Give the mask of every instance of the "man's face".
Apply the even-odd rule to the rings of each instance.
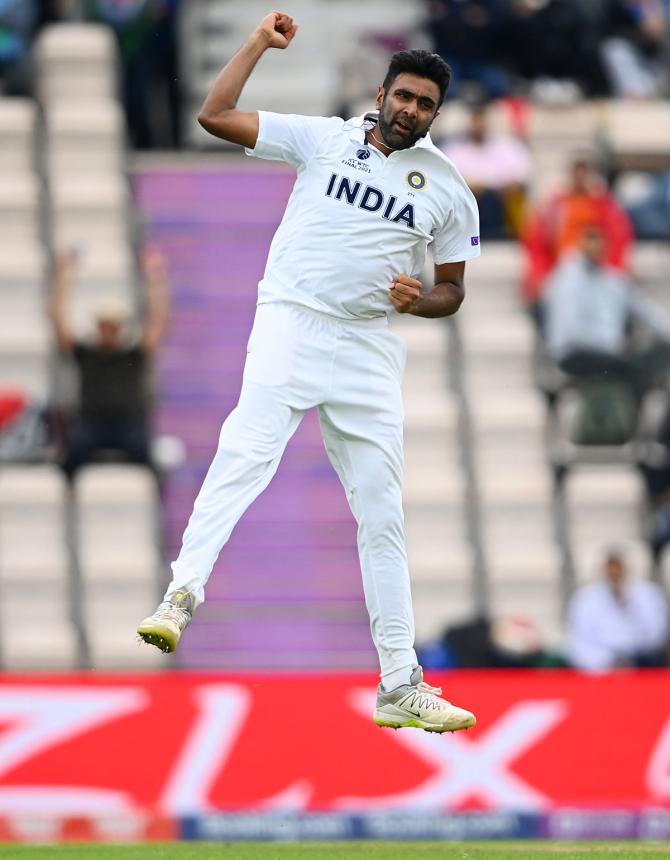
[[[626,572],[622,561],[616,558],[612,558],[607,560],[605,567],[605,577],[613,591],[619,592],[623,586],[626,578]]]
[[[571,181],[572,191],[577,194],[584,194],[590,191],[593,180],[593,170],[590,164],[580,161],[573,163],[571,170]]]
[[[473,109],[470,115],[469,132],[471,139],[478,143],[482,143],[488,137],[488,124],[486,111],[482,108]]]
[[[437,115],[440,102],[440,89],[434,81],[409,73],[401,73],[393,81],[387,91],[381,86],[376,100],[379,113],[378,126],[385,143],[392,149],[404,149],[412,146],[427,133],[431,124]]]
[[[594,265],[599,265],[603,260],[605,249],[605,245],[604,238],[601,232],[596,230],[588,230],[583,234],[582,245],[583,253],[590,262]]]

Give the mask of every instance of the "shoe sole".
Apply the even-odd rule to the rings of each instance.
[[[418,719],[400,720],[391,720],[386,716],[378,716],[376,712],[373,716],[374,723],[379,726],[396,729],[405,728],[417,728],[428,732],[437,733],[450,733],[461,730],[466,730],[472,727],[476,724],[476,720],[469,721],[458,726],[448,727],[438,726]]]
[[[171,653],[175,651],[179,640],[175,640],[172,632],[158,626],[146,627],[141,625],[137,630],[137,634],[141,640],[150,645],[154,646],[164,653]]]

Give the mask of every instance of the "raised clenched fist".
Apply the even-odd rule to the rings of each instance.
[[[298,26],[288,14],[282,12],[274,11],[265,16],[260,23],[257,30],[268,41],[268,47],[282,49],[287,48],[297,32]]]

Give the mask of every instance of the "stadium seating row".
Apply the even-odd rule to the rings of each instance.
[[[0,472],[0,658],[3,668],[26,669],[64,669],[90,666],[103,668],[160,666],[160,653],[135,643],[134,630],[138,615],[152,607],[157,597],[157,571],[160,561],[156,490],[154,478],[140,467],[116,465],[88,466],[82,471],[71,491],[58,467],[47,465],[5,465]]]
[[[582,464],[566,478],[564,502],[567,528],[561,529],[561,511],[547,452],[546,408],[533,382],[534,331],[517,298],[521,261],[520,251],[514,245],[488,244],[485,256],[467,266],[467,299],[456,321],[462,349],[456,372],[462,379],[464,402],[460,403],[444,381],[449,362],[445,329],[402,317],[395,324],[408,343],[408,365],[405,383],[407,467],[405,497],[408,537],[419,637],[425,641],[435,637],[449,624],[466,620],[483,605],[494,618],[512,615],[532,618],[542,631],[548,644],[561,647],[565,601],[572,587],[595,576],[601,553],[612,541],[626,549],[633,572],[648,576],[652,562],[643,535],[644,490],[638,471],[611,452],[608,462]],[[635,250],[634,271],[645,287],[662,304],[669,305],[664,283],[667,249],[650,243]],[[485,561],[485,596],[478,595],[473,582],[477,543]],[[469,437],[456,432],[463,407],[470,413]],[[473,492],[476,506],[474,530],[467,523],[467,506]],[[472,456],[472,475],[466,467],[468,447]]]
[[[80,337],[89,333],[93,308],[103,299],[117,298],[132,308],[138,304],[134,287],[132,211],[126,172],[125,122],[117,98],[117,47],[107,28],[67,24],[45,28],[36,45],[40,109],[34,100],[3,98],[0,105],[0,384],[18,389],[33,400],[69,404],[75,395],[55,361],[47,314],[48,252],[76,251],[79,261],[71,303],[73,329]],[[154,478],[137,467],[87,466],[71,490],[57,466],[5,464],[0,469],[0,586],[2,610],[0,657],[5,668],[72,668],[80,666],[118,667],[155,665],[161,655],[135,644],[133,630],[138,616],[155,605],[160,561],[157,496]]]

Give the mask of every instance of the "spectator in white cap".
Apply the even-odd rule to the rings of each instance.
[[[78,369],[79,385],[79,405],[77,418],[67,438],[62,466],[67,476],[72,478],[79,467],[92,460],[104,449],[119,452],[132,462],[150,465],[149,400],[147,386],[148,367],[152,355],[160,342],[167,321],[169,307],[166,269],[161,253],[152,249],[143,254],[142,267],[146,282],[146,317],[139,336],[133,339],[129,333],[130,310],[123,302],[110,298],[100,303],[94,313],[96,326],[94,339],[90,342],[77,339],[67,321],[67,303],[78,257],[72,252],[60,254],[57,258],[51,305],[51,315],[60,351],[71,355]]]

